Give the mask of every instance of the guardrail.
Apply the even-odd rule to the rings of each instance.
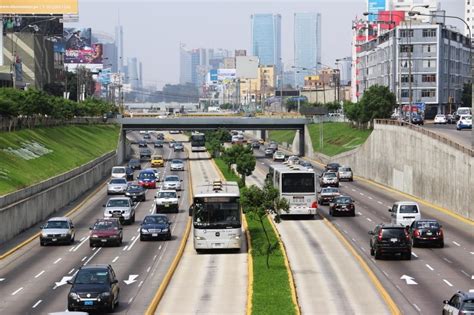
[[[441,142],[474,158],[474,150],[466,147],[446,137],[426,129],[410,123],[402,121],[386,119],[375,119],[375,125],[379,124],[382,125],[392,125],[397,126],[406,127],[417,132],[419,132],[431,138]]]

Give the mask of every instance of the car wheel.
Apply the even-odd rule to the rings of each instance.
[[[117,247],[121,246],[122,244],[122,240],[123,242],[122,238],[118,240],[120,241],[117,242]]]
[[[112,300],[110,306],[108,307],[108,311],[109,313],[113,313],[115,311],[115,307],[116,305],[115,301]]]
[[[132,218],[131,223],[135,223],[135,213],[134,213]]]
[[[144,241],[145,239],[141,233],[140,236],[140,241]]]
[[[169,240],[171,240],[171,233],[168,234],[166,239]]]
[[[89,242],[90,247],[95,247],[95,244],[93,242]]]
[[[411,252],[409,252],[405,254],[404,257],[405,260],[411,260],[411,255],[412,257]]]
[[[440,249],[441,248],[444,248],[444,241],[441,241],[439,244]]]
[[[373,256],[374,256],[374,249],[372,248],[370,248],[370,255]]]
[[[73,244],[75,240],[74,237],[75,236],[72,236],[69,241],[69,245]]]
[[[40,246],[45,246],[45,241],[44,243],[41,239],[40,241]]]
[[[380,253],[376,250],[374,252],[374,258],[377,260],[381,258],[381,257]]]
[[[352,217],[355,217],[356,216],[355,211],[354,209],[351,214]]]

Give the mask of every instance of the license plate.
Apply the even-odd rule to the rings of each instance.
[[[222,248],[223,247],[223,243],[213,243],[212,246],[214,248]]]
[[[93,301],[84,301],[84,305],[89,306],[93,305]]]
[[[108,241],[106,239],[102,239],[101,242],[105,242],[104,243]]]
[[[396,238],[391,238],[390,241],[394,243],[398,241],[398,239]]]
[[[303,203],[304,201],[304,197],[293,197],[293,201],[296,203]]]
[[[425,234],[429,236],[433,235],[432,232],[428,232]]]
[[[53,242],[57,241],[57,238],[53,238],[52,240]]]
[[[169,204],[165,204],[165,207],[169,207],[170,205]]]
[[[152,233],[152,237],[157,237],[158,235],[158,233]]]

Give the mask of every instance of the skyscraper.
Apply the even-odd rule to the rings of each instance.
[[[464,10],[465,14],[464,19],[469,25],[470,23],[471,35],[471,41],[474,41],[474,1],[472,0],[464,0],[465,2],[465,8]],[[469,31],[467,27],[468,26],[464,26],[465,30],[465,35],[469,37]]]
[[[296,67],[296,71],[300,73],[295,74],[296,85],[302,87],[304,84],[304,76],[313,73],[318,68],[321,61],[321,14],[314,12],[308,12],[304,13],[294,13],[294,63]],[[300,68],[302,68],[308,69],[306,70]]]
[[[115,43],[117,47],[117,60],[118,70],[122,72],[124,72],[124,68],[123,70],[124,64],[123,45],[123,29],[121,25],[119,25],[115,27]]]
[[[261,65],[275,65],[277,69],[281,69],[281,15],[277,14],[276,15],[270,14],[255,14],[251,16],[252,51],[254,56],[258,56]]]

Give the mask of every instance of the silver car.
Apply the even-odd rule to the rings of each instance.
[[[113,194],[123,194],[125,193],[128,186],[128,183],[126,179],[122,178],[113,178],[108,182],[107,187],[107,193],[108,195]]]
[[[41,226],[40,245],[44,246],[48,244],[56,244],[63,243],[70,244],[74,243],[75,235],[75,228],[70,218],[64,217],[54,217],[50,219],[45,225]]]
[[[170,164],[170,167],[171,171],[184,171],[184,162],[182,160],[178,159],[173,159]]]
[[[104,214],[104,218],[118,218],[122,222],[129,224],[135,223],[135,209],[134,204],[131,198],[127,197],[114,197],[109,199],[103,207],[105,207]]]
[[[181,190],[181,181],[183,180],[180,180],[179,176],[175,175],[170,175],[166,176],[163,182],[163,186],[162,189],[165,190],[177,190],[177,191]]]
[[[340,180],[344,180],[353,181],[353,173],[351,168],[346,166],[342,166],[338,168],[338,172],[339,178]]]

